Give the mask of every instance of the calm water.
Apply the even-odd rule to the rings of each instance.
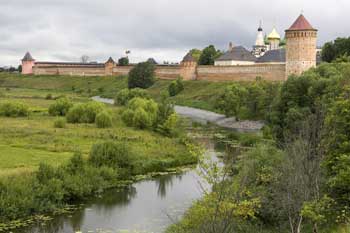
[[[170,175],[159,177],[155,179],[138,182],[123,190],[111,190],[106,193],[100,198],[95,198],[86,203],[82,209],[77,211],[70,216],[60,216],[49,222],[44,226],[40,225],[18,231],[25,233],[70,233],[80,231],[84,233],[124,233],[128,232],[137,233],[150,232],[161,233],[171,224],[182,216],[186,209],[190,207],[193,201],[200,198],[202,194],[199,183],[200,179],[195,170],[178,175]],[[206,141],[206,145],[210,156],[216,159],[213,142]]]

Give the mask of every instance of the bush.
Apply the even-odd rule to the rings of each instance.
[[[0,116],[11,117],[24,117],[29,115],[29,110],[28,106],[22,103],[16,102],[3,102],[5,103],[0,103]]]
[[[177,114],[176,113],[172,113],[168,118],[160,127],[161,132],[165,135],[167,136],[174,137],[179,135],[180,131],[180,120]]]
[[[131,149],[126,143],[122,142],[115,142],[110,141],[106,142],[100,143],[93,145],[91,150],[89,158],[89,162],[96,167],[100,167],[105,166],[115,168],[128,168],[128,169],[132,168],[133,164],[134,157],[131,151]]]
[[[157,103],[152,100],[144,99],[137,97],[131,100],[128,104],[127,109],[123,112],[122,117],[123,121],[129,126],[131,126],[143,129],[146,128],[151,128],[155,126],[156,126],[158,115],[158,107]]]
[[[78,104],[72,107],[68,112],[66,116],[68,122],[71,123],[94,123],[97,115],[105,109],[105,108],[104,104],[96,102],[87,102],[89,103]]]
[[[148,93],[144,90],[139,88],[135,88],[130,90],[128,89],[124,89],[118,92],[118,93],[115,99],[115,104],[124,106],[125,105],[132,99],[136,97],[138,97],[148,99],[150,98]]]
[[[175,96],[181,92],[182,90],[183,92],[184,86],[181,78],[180,76],[177,80],[170,82],[172,83],[168,86],[168,90],[169,96]]]
[[[95,122],[98,128],[108,128],[112,126],[112,118],[110,114],[108,112],[104,111],[102,112],[100,112],[96,117],[96,118]]]
[[[138,64],[129,72],[128,81],[128,87],[131,88],[142,88],[144,89],[149,87],[153,85],[155,81],[155,65],[147,62],[143,62]]]
[[[54,127],[57,128],[65,128],[66,124],[66,120],[63,118],[57,118],[54,122]]]
[[[52,94],[48,93],[50,94],[47,94],[45,98],[46,100],[50,100],[54,98],[53,97]]]
[[[69,109],[73,106],[73,104],[68,98],[64,97],[56,100],[55,103],[51,104],[49,107],[48,111],[51,116],[64,116],[68,113]]]

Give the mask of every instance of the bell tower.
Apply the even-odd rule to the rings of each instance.
[[[313,67],[316,67],[316,57],[317,35],[317,29],[314,29],[304,16],[301,14],[293,24],[290,28],[285,31],[286,35],[286,75],[287,77],[292,74],[299,75],[305,71]]]

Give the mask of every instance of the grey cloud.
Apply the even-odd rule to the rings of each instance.
[[[103,61],[112,55],[115,59],[121,56],[126,49],[132,50],[131,59],[135,62],[153,57],[159,61],[167,60],[179,62],[189,48],[202,48],[210,43],[225,50],[229,41],[249,47],[253,44],[259,20],[263,20],[263,27],[267,34],[275,25],[280,34],[284,35],[284,29],[291,25],[302,10],[306,16],[314,26],[319,29],[319,41],[320,45],[339,36],[348,36],[350,29],[347,23],[350,19],[347,12],[350,7],[350,2],[346,0],[335,0],[331,2],[324,0],[290,0],[286,1],[276,0],[265,1],[259,0],[248,0],[244,1],[230,0],[176,0],[130,0],[126,1],[116,0],[13,0],[9,1],[0,1],[0,65],[16,65],[28,49],[37,60],[78,60],[82,54],[87,54],[94,60]]]

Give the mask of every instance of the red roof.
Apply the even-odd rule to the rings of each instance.
[[[301,14],[288,30],[317,30],[315,29],[314,29],[304,16]]]

